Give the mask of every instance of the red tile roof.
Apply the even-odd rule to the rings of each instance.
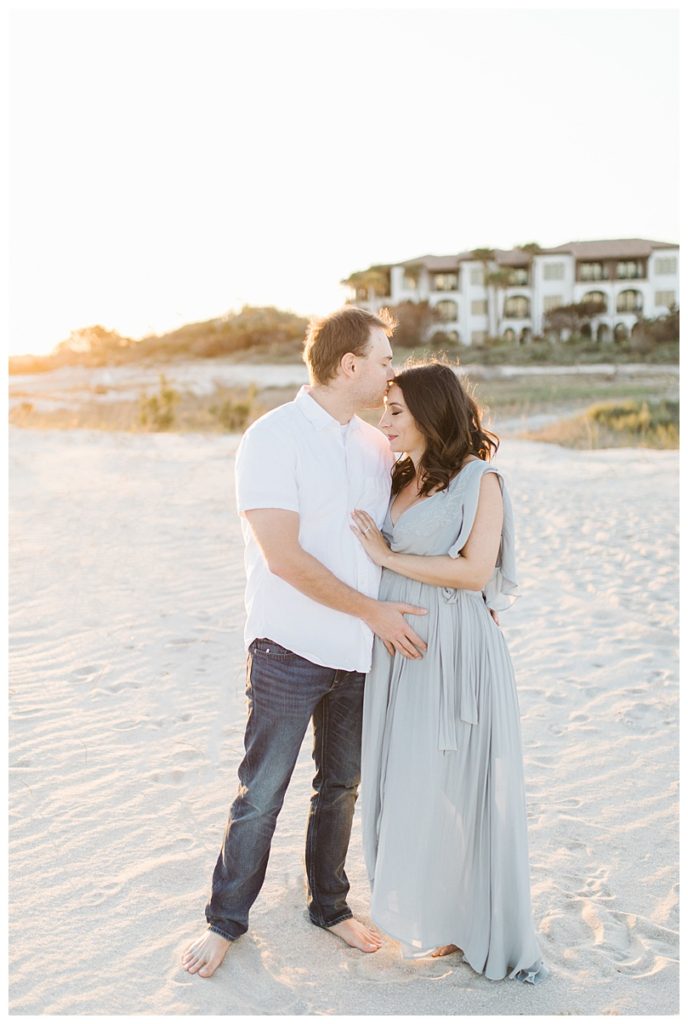
[[[643,239],[618,239],[611,240],[573,241],[560,246],[543,250],[545,254],[566,253],[571,254],[578,260],[641,258],[649,256],[654,249],[671,249],[678,248],[677,244]]]
[[[556,247],[543,248],[538,255],[571,254],[576,260],[622,259],[648,257],[654,249],[677,249],[679,244],[642,239],[618,239],[607,240],[572,241]],[[422,266],[433,272],[457,271],[461,262],[475,260],[472,249],[454,254],[438,256],[430,254],[396,264],[389,264],[410,268]],[[516,248],[510,250],[494,249],[495,259],[498,265],[509,266],[528,266],[532,255],[520,249]]]

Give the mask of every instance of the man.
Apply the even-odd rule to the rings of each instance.
[[[290,402],[261,417],[245,432],[236,457],[236,492],[246,548],[246,619],[248,719],[245,736],[245,756],[239,768],[239,790],[230,812],[206,910],[208,929],[184,951],[181,962],[188,972],[210,977],[222,961],[230,944],[248,929],[248,913],[262,886],[276,821],[309,721],[313,718],[315,774],[307,832],[306,863],[309,920],[364,952],[375,952],[382,942],[378,933],[354,919],[346,901],[349,886],[344,866],[360,775],[360,745],[364,676],[370,667],[373,633],[407,657],[418,658],[427,647],[403,616],[426,612],[408,604],[377,601],[379,569],[370,561],[349,526],[352,510],[363,507],[381,525],[388,505],[392,456],[384,435],[355,416],[359,410],[381,406],[388,382],[394,377],[390,339],[395,323],[385,310],[378,317],[351,306],[310,324],[305,351],[311,382]]]

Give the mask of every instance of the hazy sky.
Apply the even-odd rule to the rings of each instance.
[[[23,12],[13,14],[11,40],[11,352],[45,352],[75,328],[97,323],[136,337],[253,304],[272,304],[306,314],[329,311],[343,301],[340,279],[371,264],[488,245],[502,247],[534,240],[545,246],[583,238],[642,237],[678,241],[678,14],[671,10],[364,10]]]

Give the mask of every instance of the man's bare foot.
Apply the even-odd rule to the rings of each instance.
[[[364,952],[375,952],[382,946],[382,938],[376,930],[368,927],[353,918],[349,918],[326,929],[344,940],[347,944]]]
[[[205,978],[210,978],[222,961],[231,943],[216,932],[207,930],[201,937],[189,945],[183,954],[181,959],[182,965],[186,971],[192,974],[196,973]]]
[[[434,950],[431,955],[434,957],[440,957],[444,956],[449,955],[456,952],[461,952],[460,948],[452,943],[447,945],[441,946]]]

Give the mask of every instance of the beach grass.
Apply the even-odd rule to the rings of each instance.
[[[645,403],[653,410],[657,403],[678,401],[677,376],[647,365],[640,373],[626,374],[616,372],[535,374],[496,378],[481,374],[480,367],[469,370],[464,382],[482,410],[487,424],[498,432],[506,420],[524,421],[543,414],[558,417],[560,421],[530,437],[578,447],[601,447],[607,445],[638,444],[638,432],[584,416],[593,403]],[[120,400],[101,385],[93,386],[84,398],[49,407],[32,400],[33,395],[15,392],[16,401],[10,412],[10,422],[17,427],[45,429],[86,429],[103,431],[233,433],[241,432],[262,414],[294,397],[296,387],[225,386],[216,386],[211,393],[200,395],[172,386],[162,373],[157,386]],[[677,412],[676,430],[662,423],[642,436],[642,442],[658,447],[677,447]],[[362,415],[369,423],[377,424],[381,410],[372,408]],[[585,417],[573,426],[571,417]]]
[[[544,441],[578,449],[589,449],[623,447],[642,447],[664,449],[675,449],[679,447],[679,402],[663,400],[657,402],[628,400],[621,402],[601,402],[588,407],[582,414],[550,424],[537,431],[527,432],[521,435],[531,440]]]

